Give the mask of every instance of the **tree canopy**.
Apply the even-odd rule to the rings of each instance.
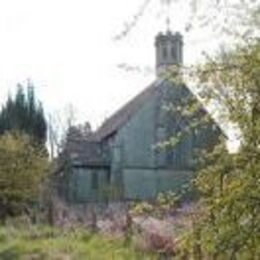
[[[217,145],[212,153],[202,154],[198,174],[194,182],[200,194],[198,217],[193,218],[194,229],[188,236],[188,251],[194,253],[194,259],[257,259],[260,251],[259,231],[260,211],[259,203],[260,185],[260,102],[260,40],[256,37],[245,38],[244,34],[239,40],[237,45],[228,50],[224,51],[213,57],[208,57],[207,62],[197,67],[196,74],[201,85],[200,94],[204,97],[204,101],[213,104],[217,110],[221,120],[231,122],[239,128],[241,145],[236,154],[229,154],[224,144]]]
[[[29,82],[26,88],[22,85],[18,83],[16,93],[14,97],[8,96],[6,103],[2,107],[0,114],[0,135],[12,130],[16,130],[21,131],[29,135],[33,140],[38,142],[44,144],[46,140],[47,132],[47,125],[42,104],[38,101],[36,99],[33,84],[32,86]]]
[[[7,216],[15,216],[27,212],[34,204],[38,202],[44,178],[48,172],[48,161],[44,150],[41,145],[32,145],[31,138],[27,135],[16,132],[8,132],[0,137],[0,218],[4,218]]]

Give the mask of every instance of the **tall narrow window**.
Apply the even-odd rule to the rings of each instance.
[[[163,58],[166,59],[167,57],[167,48],[165,47],[164,46],[162,50],[163,52]]]
[[[111,173],[109,169],[106,173],[107,184],[110,184],[111,180]]]
[[[157,164],[162,167],[166,166],[167,154],[166,148],[162,146],[157,148]],[[157,143],[158,145],[162,145],[166,140],[166,128],[161,126],[157,128]]]
[[[121,162],[121,146],[119,145],[117,145],[113,147],[113,149],[114,155],[113,153],[114,159],[113,157],[114,161],[114,162],[119,163]]]
[[[176,52],[176,48],[174,47],[171,48],[171,53],[172,59],[176,60],[177,57]]]
[[[98,188],[98,172],[94,171],[93,170],[91,177],[91,187],[92,189],[97,190]]]

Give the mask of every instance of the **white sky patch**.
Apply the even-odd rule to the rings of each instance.
[[[155,74],[150,72],[154,69],[155,59],[154,38],[157,33],[165,30],[165,15],[159,1],[153,1],[137,25],[126,38],[120,41],[112,40],[124,27],[124,22],[129,22],[143,1],[137,0],[126,1],[118,0],[103,1],[67,0],[10,0],[0,2],[0,104],[6,98],[9,91],[13,92],[18,82],[25,83],[29,77],[35,86],[37,95],[43,102],[45,110],[51,114],[63,110],[69,104],[73,105],[78,112],[77,117],[79,122],[89,121],[95,128],[99,125],[116,110],[137,94],[155,79]],[[187,1],[177,1],[170,13],[172,18],[171,27],[173,31],[180,31],[184,36],[184,58],[186,64],[191,64],[200,59],[202,50],[213,51],[219,43],[219,39],[214,38],[214,32],[204,28],[198,27],[188,33],[185,33],[185,24],[190,17]],[[124,64],[145,69],[140,72],[128,73],[117,66]]]

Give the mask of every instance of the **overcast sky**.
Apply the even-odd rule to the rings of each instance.
[[[155,78],[153,71],[155,61],[154,48],[154,38],[157,33],[166,29],[165,21],[166,17],[160,4],[159,0],[153,0],[143,17],[128,35],[120,41],[115,41],[114,37],[124,30],[126,23],[130,23],[144,1],[140,0],[133,0],[129,1],[115,0],[104,1],[68,0],[9,0],[0,2],[0,103],[6,98],[8,91],[13,91],[18,81],[24,83],[29,77],[36,87],[36,94],[43,101],[46,113],[56,113],[56,111],[63,111],[68,104],[72,104],[76,110],[79,122],[89,121],[95,127],[122,105],[138,93]],[[199,59],[201,51],[208,44],[207,51],[216,43],[209,33],[194,30],[186,34],[184,28],[189,16],[188,5],[177,5],[172,7],[171,12],[172,21],[171,26],[172,31],[177,30],[184,34],[185,47],[184,51],[185,63],[190,63]],[[133,67],[141,67],[142,71],[127,72],[119,68],[118,64],[126,64]],[[183,3],[188,1],[178,1]]]

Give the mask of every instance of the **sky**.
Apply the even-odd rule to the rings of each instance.
[[[138,0],[125,1],[119,0],[102,1],[64,0],[9,0],[0,2],[0,103],[6,98],[8,92],[13,92],[18,82],[25,83],[29,78],[35,86],[37,95],[43,103],[48,113],[55,113],[63,110],[68,106],[73,106],[79,122],[90,121],[95,128],[123,104],[137,94],[155,78],[153,71],[155,62],[154,45],[154,38],[157,33],[166,29],[165,16],[159,0],[153,1],[140,21],[126,37],[120,40],[115,40],[115,36],[125,29],[125,23],[130,23],[144,1]],[[182,33],[185,22],[186,7],[179,6],[178,10],[172,9],[172,31],[180,30]],[[186,35],[187,41],[185,47],[185,60],[192,60],[196,56],[194,43],[189,42],[190,35]],[[142,71],[136,70],[129,72],[121,68],[123,64],[132,67],[139,67]]]
[[[152,82],[155,78],[154,68],[155,60],[154,38],[158,32],[166,30],[166,7],[161,4],[162,0],[152,0],[138,22],[126,36],[118,40],[118,36],[133,22],[133,18],[138,16],[145,0],[133,0],[129,1],[115,0],[104,1],[66,0],[9,0],[0,2],[0,104],[4,102],[8,94],[14,92],[18,82],[25,84],[29,80],[34,84],[37,97],[42,101],[47,115],[66,117],[67,108],[72,107],[75,114],[76,122],[81,123],[89,121],[94,129],[98,127],[108,117]],[[190,7],[186,1],[177,1],[178,3],[171,6],[168,12],[171,18],[170,30],[179,31],[184,35],[184,64],[194,64],[201,59],[201,52],[206,49],[209,53],[215,50],[219,43],[213,31],[204,29],[199,26],[188,32],[184,30],[190,18]]]

